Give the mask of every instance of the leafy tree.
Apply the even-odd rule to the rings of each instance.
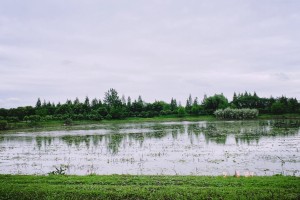
[[[194,115],[200,115],[201,110],[201,106],[199,105],[194,104],[191,109],[191,114]]]
[[[194,106],[198,106],[198,98],[197,96],[194,100],[193,105]]]
[[[114,89],[112,88],[105,93],[104,102],[108,107],[118,107],[122,105],[121,101],[118,95],[118,92]]]
[[[277,101],[273,103],[271,107],[271,112],[274,114],[283,114],[285,111],[285,107],[284,103],[280,102],[281,101]]]
[[[185,108],[181,106],[179,107],[178,108],[178,112],[177,110],[178,114],[178,117],[184,117],[186,115]]]
[[[204,102],[203,103],[204,110],[209,114],[213,114],[214,111],[218,109],[224,109],[228,107],[229,106],[228,99],[222,94],[215,94],[214,96],[206,98]]]
[[[171,111],[176,111],[178,107],[177,104],[176,99],[173,99],[172,97],[171,101],[170,106]]]
[[[129,111],[131,107],[131,98],[132,97],[128,96],[127,101],[127,107]]]
[[[85,100],[84,105],[89,108],[90,106],[90,102],[88,96],[86,96]]]
[[[164,104],[164,102],[160,101],[155,101],[152,105],[152,110],[155,111],[159,113],[163,110]]]
[[[5,120],[0,120],[0,130],[4,130],[7,129],[8,125],[7,121]]]
[[[94,98],[91,103],[91,107],[92,109],[96,109],[98,107],[99,103],[99,101],[95,98]]]
[[[190,94],[186,102],[186,106],[185,109],[187,113],[191,113],[192,104],[193,102],[191,94]]]
[[[126,106],[126,100],[124,95],[122,95],[121,101],[123,106]]]
[[[76,105],[78,105],[80,102],[77,96],[76,99],[75,99],[73,104]]]

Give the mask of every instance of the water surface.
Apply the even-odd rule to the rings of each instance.
[[[66,173],[82,175],[93,174],[121,174],[166,175],[232,175],[237,172],[243,175],[270,175],[279,174],[300,176],[300,130],[298,121],[226,121],[202,122],[178,122],[156,123],[132,123],[101,125],[90,127],[82,127],[82,130],[4,133],[0,134],[0,174],[46,174],[58,168],[66,169]]]

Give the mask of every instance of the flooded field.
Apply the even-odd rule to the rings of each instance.
[[[270,175],[279,174],[300,176],[300,121],[242,121],[188,122],[143,123],[112,124],[78,127],[82,130],[35,132],[0,133],[0,174],[44,174],[61,171],[70,174],[86,175],[91,174],[113,174],[166,175],[233,175],[237,173],[241,175]]]

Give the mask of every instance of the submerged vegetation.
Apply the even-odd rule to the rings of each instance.
[[[140,95],[137,100],[131,100],[131,97],[124,98],[125,96],[120,97],[115,89],[111,89],[106,92],[103,100],[95,98],[91,100],[87,97],[81,103],[77,97],[74,101],[68,100],[64,104],[59,103],[55,104],[38,99],[35,106],[36,107],[28,106],[8,109],[0,108],[0,130],[13,129],[17,127],[19,122],[25,123],[22,127],[36,127],[44,122],[59,121],[64,122],[65,125],[71,125],[75,121],[81,121],[85,120],[96,121],[106,120],[129,119],[133,118],[136,119],[145,118],[149,119],[158,117],[165,118],[176,118],[180,119],[214,115],[214,111],[218,119],[251,119],[258,115],[257,111],[261,114],[281,115],[289,113],[299,115],[300,113],[300,104],[296,98],[288,98],[283,96],[276,98],[260,98],[256,93],[252,94],[247,92],[243,94],[233,95],[233,99],[230,103],[227,98],[222,94],[216,94],[209,97],[205,96],[200,103],[197,97],[193,99],[190,94],[184,106],[175,99],[171,99],[170,103],[162,101],[156,101],[152,103],[146,103]]]
[[[121,175],[99,176],[95,175],[87,176],[60,176],[54,175],[46,176],[0,175],[0,199],[40,199],[115,199],[188,199],[280,199],[300,199],[300,177],[294,177],[274,176],[270,177],[230,177],[176,176],[135,176]]]

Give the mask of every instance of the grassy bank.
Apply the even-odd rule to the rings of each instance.
[[[17,175],[0,175],[0,199],[300,199],[300,177],[294,177],[274,176],[272,177],[228,177],[178,176],[139,176],[119,175],[97,176],[39,176]]]
[[[112,120],[105,120],[97,121],[87,120],[73,121],[72,125],[70,126],[65,126],[63,120],[59,121],[54,120],[48,121],[44,121],[36,123],[33,125],[29,123],[25,122],[21,122],[9,123],[9,128],[5,131],[14,130],[20,130],[24,131],[28,130],[32,131],[33,130],[56,130],[71,129],[75,129],[80,126],[91,125],[111,124],[124,123],[131,123],[150,122],[154,122],[187,121],[211,121],[216,120],[214,116],[210,115],[206,115],[208,116],[189,116],[178,118],[180,117],[172,116],[162,116],[150,118],[132,117],[124,119]]]
[[[87,120],[73,121],[72,126],[64,126],[64,120],[58,121],[53,120],[49,121],[45,121],[39,122],[33,125],[29,123],[25,122],[21,122],[9,123],[9,130],[22,130],[26,131],[26,129],[31,131],[34,130],[56,130],[71,129],[75,129],[79,126],[92,125],[106,124],[127,123],[151,122],[168,122],[173,121],[171,122],[182,121],[214,121],[218,120],[213,115],[191,116],[179,117],[170,115],[172,116],[162,116],[150,118],[132,117],[124,119],[116,120],[107,120],[95,121]],[[276,119],[295,119],[300,120],[300,114],[272,115],[267,114],[263,115],[259,115],[257,120]]]

